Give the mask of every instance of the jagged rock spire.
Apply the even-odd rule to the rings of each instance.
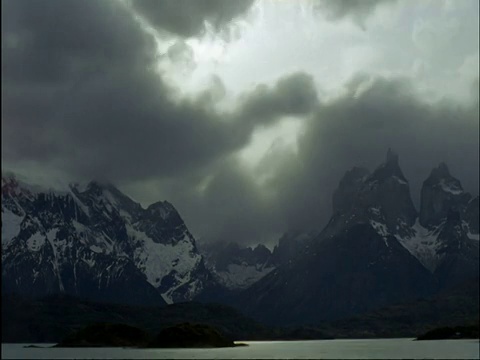
[[[398,164],[399,157],[397,153],[395,152],[390,148],[388,148],[386,158],[386,162],[387,164],[390,163]]]
[[[371,180],[376,180],[382,182],[393,177],[396,177],[401,180],[404,185],[407,185],[408,182],[404,175],[399,165],[399,158],[398,154],[394,152],[390,147],[387,151],[386,158],[385,162],[380,165],[380,166],[376,168],[370,177]]]

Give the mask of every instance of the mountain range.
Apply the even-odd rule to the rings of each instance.
[[[63,293],[88,299],[133,304],[163,304],[189,300],[213,283],[210,272],[206,270],[202,256],[198,252],[194,239],[175,208],[168,202],[157,202],[145,209],[110,184],[91,182],[83,188],[73,183],[62,190],[47,189],[27,184],[10,175],[2,177],[2,291],[38,297],[56,293]]]
[[[91,182],[85,186],[71,184],[60,190],[40,187],[20,180],[13,174],[2,174],[2,292],[38,297],[61,293],[92,300],[129,304],[162,305],[193,300],[221,302],[232,306],[262,322],[275,325],[296,324],[313,324],[345,318],[395,304],[435,296],[479,275],[479,198],[465,192],[459,180],[453,177],[444,163],[432,170],[422,186],[419,211],[415,208],[410,193],[409,184],[400,167],[398,155],[389,149],[385,161],[372,172],[357,166],[345,173],[333,195],[332,218],[320,232],[287,232],[272,251],[264,246],[244,247],[234,243],[197,243],[173,205],[164,200],[144,208],[109,183]]]

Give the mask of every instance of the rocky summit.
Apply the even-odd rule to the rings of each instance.
[[[447,213],[451,210],[462,212],[467,207],[468,203],[471,199],[471,195],[464,192],[463,188],[459,180],[451,176],[448,168],[445,163],[441,163],[440,165],[432,170],[430,176],[424,181],[421,192],[421,203],[419,217],[419,221],[421,225],[428,228],[432,228],[439,225],[447,217]]]
[[[434,272],[440,264],[449,262],[450,255],[466,249],[457,261],[462,261],[467,258],[478,264],[478,253],[474,250],[478,248],[478,196],[474,198],[463,190],[460,181],[451,175],[446,164],[442,163],[431,171],[430,176],[424,181],[421,192],[420,211],[415,210],[411,197],[408,183],[399,166],[399,156],[389,149],[386,159],[371,175],[366,169],[354,168],[345,174],[333,196],[333,215],[320,237],[324,238],[335,235],[355,224],[368,223],[383,237],[393,236],[416,258],[430,271]],[[470,266],[472,275],[476,267]]]

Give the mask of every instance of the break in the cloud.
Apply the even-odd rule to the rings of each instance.
[[[47,178],[62,176],[70,180],[109,179],[145,205],[163,199],[173,202],[195,235],[203,240],[233,240],[245,243],[270,242],[290,228],[321,228],[330,215],[331,195],[343,173],[356,164],[372,169],[382,161],[388,146],[399,152],[401,164],[416,200],[422,180],[439,161],[446,161],[468,191],[478,192],[478,41],[478,30],[470,13],[479,6],[475,1],[433,2],[417,5],[397,2],[388,15],[395,25],[390,29],[377,11],[378,1],[325,3],[326,23],[316,13],[300,15],[286,11],[292,5],[277,2],[195,1],[124,2],[113,0],[50,0],[41,2],[6,0],[2,4],[2,166]],[[200,51],[214,46],[215,36],[202,37],[208,26],[220,32],[245,15],[253,14],[251,26],[224,48],[225,58],[220,57],[213,62],[200,61]],[[184,68],[193,79],[201,74],[209,81],[202,86],[189,86],[174,74]],[[344,21],[358,17],[370,19],[364,31]],[[278,24],[278,15],[289,16],[297,31]],[[161,34],[150,31],[138,17],[142,17]],[[450,32],[451,47],[441,35]],[[463,22],[445,21],[463,15]],[[436,90],[434,98],[424,89]]]

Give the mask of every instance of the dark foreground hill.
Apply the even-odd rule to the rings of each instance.
[[[133,326],[123,324],[103,323],[94,323],[68,335],[54,347],[121,347],[150,348],[198,348],[233,347],[237,345],[234,342],[212,326],[201,324],[184,323],[162,329],[159,333],[153,336],[141,329]]]
[[[479,324],[475,324],[477,325],[465,326],[447,327],[437,328],[430,331],[417,337],[417,340],[441,340],[464,339],[479,339]]]
[[[447,327],[478,325],[479,321],[479,278],[474,278],[466,281],[453,289],[441,293],[431,298],[422,299],[389,306],[347,319],[330,322],[321,326],[322,330],[331,334],[338,338],[404,337],[415,337],[436,328]]]
[[[176,304],[163,307],[154,307],[123,305],[92,302],[64,296],[53,296],[37,300],[30,299],[13,295],[2,296],[2,342],[30,342],[45,343],[60,342],[65,336],[81,329],[90,324],[101,322],[119,323],[137,327],[143,329],[151,334],[158,334],[162,329],[184,322],[200,323],[213,326],[226,336],[233,339],[253,339],[271,337],[271,331],[258,323],[230,307],[218,304],[202,304],[193,302]]]
[[[419,299],[386,307],[346,319],[327,322],[312,322],[309,326],[282,328],[265,326],[227,306],[218,304],[184,303],[161,307],[147,307],[100,303],[58,296],[34,300],[12,295],[2,297],[2,342],[41,343],[50,343],[59,342],[67,336],[90,324],[101,322],[125,324],[143,329],[153,336],[163,329],[186,322],[210,325],[229,338],[236,340],[286,340],[338,338],[413,337],[439,327],[477,324],[479,319],[479,279],[475,278],[453,289],[431,298]]]

